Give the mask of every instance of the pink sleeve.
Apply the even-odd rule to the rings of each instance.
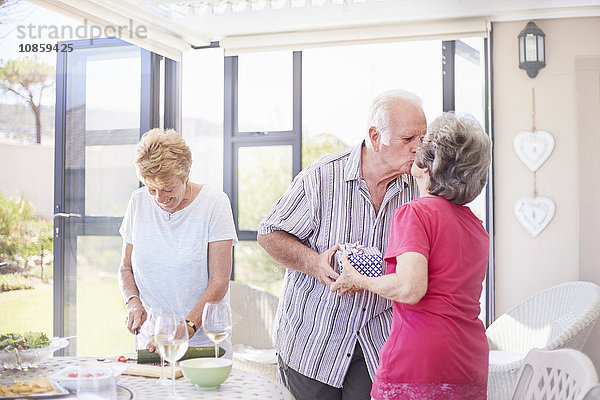
[[[413,204],[409,203],[398,208],[394,213],[392,221],[389,242],[384,259],[387,262],[406,252],[417,252],[429,259],[430,247],[430,242],[427,227]]]

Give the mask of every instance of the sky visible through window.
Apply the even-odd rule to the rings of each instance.
[[[35,53],[20,52],[19,45],[32,44],[55,44],[58,40],[45,37],[39,38],[37,27],[51,25],[61,26],[65,25],[76,26],[79,22],[41,7],[25,1],[20,1],[3,11],[4,15],[0,16],[0,59],[3,63],[10,59],[37,56],[38,60],[53,66],[56,65],[57,53],[53,51],[49,52],[39,52]],[[13,97],[0,93],[0,102],[13,104],[18,100]],[[43,104],[53,104],[55,99],[54,93],[47,93],[43,100]],[[33,35],[29,36],[29,26],[32,26]],[[20,38],[22,32],[25,33],[24,37]]]

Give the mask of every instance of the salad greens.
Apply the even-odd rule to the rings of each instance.
[[[47,335],[43,332],[36,332],[30,331],[23,334],[15,333],[0,334],[0,351],[10,351],[15,349],[22,350],[47,347],[49,345],[50,341]]]

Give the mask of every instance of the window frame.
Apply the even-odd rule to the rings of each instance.
[[[225,84],[224,107],[224,177],[223,181],[224,191],[231,199],[234,220],[239,240],[256,241],[257,231],[249,230],[239,230],[238,218],[239,214],[239,183],[237,174],[239,162],[238,151],[241,147],[292,146],[292,178],[300,172],[302,164],[302,53],[298,51],[293,51],[293,104],[293,123],[291,131],[255,132],[239,132],[238,127],[238,56],[226,56],[224,62],[224,76]],[[232,272],[232,280],[235,272],[235,265]]]

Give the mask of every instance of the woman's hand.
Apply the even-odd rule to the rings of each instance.
[[[187,330],[188,332],[188,336],[190,340],[196,333],[193,329],[193,328],[188,325],[186,325]]]
[[[126,324],[127,328],[131,333],[135,334],[139,333],[141,327],[147,318],[147,314],[145,308],[144,308],[140,299],[136,297],[133,297],[127,302],[126,307],[127,311]]]
[[[347,293],[351,295],[357,292],[362,292],[364,288],[360,285],[363,277],[352,265],[349,260],[347,252],[344,252],[341,257],[343,271],[342,273],[332,285],[331,283],[330,290],[333,292],[337,291],[338,295],[342,296]]]
[[[148,342],[146,349],[150,352],[158,353],[157,349],[153,343],[152,342]]]

